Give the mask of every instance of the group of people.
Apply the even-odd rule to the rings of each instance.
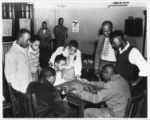
[[[48,66],[48,59],[49,61],[51,50],[50,52],[51,48],[50,50],[51,46],[51,43],[50,42],[52,39],[51,35],[52,33],[50,29],[48,29],[47,22],[45,21],[42,22],[42,27],[38,30],[37,35],[41,41],[40,44],[40,64],[42,68],[43,66],[43,68],[47,66]],[[64,20],[63,18],[59,18],[58,21],[58,25],[55,26],[53,32],[55,36],[56,42],[56,47],[65,46],[66,44],[66,40],[68,37],[68,32],[67,34],[68,28],[63,25],[64,24]]]
[[[53,116],[57,117],[59,116],[63,117],[69,114],[70,109],[67,102],[63,100],[60,95],[55,86],[59,85],[68,81],[80,78],[82,74],[82,65],[81,52],[78,48],[78,42],[75,40],[71,40],[67,47],[64,40],[68,37],[67,28],[63,26],[63,18],[59,18],[59,25],[54,28],[55,37],[59,44],[55,52],[48,59],[44,60],[44,56],[48,56],[49,52],[49,48],[51,35],[47,27],[47,23],[45,22],[42,23],[42,28],[38,32],[38,37],[31,37],[29,31],[25,29],[19,30],[17,40],[13,44],[10,50],[6,55],[5,60],[5,75],[8,82],[10,82],[15,89],[24,93],[35,93],[37,98],[38,106],[38,112],[39,117],[48,117]],[[102,89],[96,93],[98,94],[93,94],[82,89],[75,90],[74,93],[84,100],[89,102],[96,103],[105,102],[108,108],[89,108],[85,109],[84,113],[84,117],[123,117],[125,112],[126,107],[128,98],[131,96],[132,90],[132,86],[139,83],[140,79],[135,80],[136,77],[135,74],[139,72],[136,76],[146,77],[147,75],[147,64],[141,53],[126,40],[123,32],[119,30],[113,31],[113,25],[111,21],[104,21],[102,25],[101,33],[97,44],[95,58],[95,74],[99,79],[99,81],[85,81],[87,83],[101,88]],[[41,62],[38,60],[42,59]]]

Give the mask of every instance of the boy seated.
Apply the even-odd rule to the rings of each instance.
[[[53,85],[55,81],[56,77],[56,73],[54,69],[50,67],[46,67],[41,73],[40,76],[40,80],[38,81],[34,81],[29,84],[27,89],[27,93],[31,94],[34,93],[36,94],[37,102],[38,110],[37,108],[38,117],[63,117],[67,115],[69,107],[68,106],[67,102],[66,102],[62,100],[58,91]]]
[[[54,62],[54,66],[53,66],[56,72],[56,79],[54,83],[54,87],[55,86],[59,85],[68,81],[65,79],[64,80],[64,76],[63,72],[65,68],[66,61],[66,57],[65,57],[61,54],[62,55],[57,55]]]

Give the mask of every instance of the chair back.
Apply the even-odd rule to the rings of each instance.
[[[37,105],[36,98],[35,94],[26,94],[18,91],[13,88],[9,82],[9,88],[11,99],[12,109],[13,117],[22,118],[32,117],[36,117],[37,115]]]
[[[141,95],[134,97],[132,97],[128,99],[128,103],[126,108],[125,115],[126,118],[135,118],[140,117],[140,115],[143,105],[144,101],[146,97],[146,91],[144,91]]]

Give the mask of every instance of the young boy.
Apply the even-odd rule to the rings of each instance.
[[[66,57],[63,56],[63,55],[60,55],[56,56],[54,64],[54,66],[53,66],[56,72],[56,79],[54,83],[54,87],[55,86],[59,85],[65,82],[67,82],[64,78],[64,76],[62,72],[63,70],[64,72],[66,61]]]
[[[32,76],[32,80],[34,81],[38,80],[38,75],[41,68],[40,69],[39,62],[39,50],[40,40],[39,39],[35,37],[36,38],[31,39],[30,42],[29,49],[28,50],[28,54],[30,66],[30,68]]]
[[[98,78],[100,77],[99,74],[99,73],[104,65],[106,64],[110,64],[110,63],[115,65],[116,59],[114,50],[111,45],[110,42],[110,36],[109,38],[111,31],[112,33],[113,25],[111,21],[104,21],[102,24],[102,33],[99,38],[96,49],[95,60],[95,73]]]
[[[48,67],[43,70],[42,71],[40,75],[39,81],[34,81],[30,83],[27,89],[27,93],[31,94],[34,93],[36,94],[37,102],[38,107],[37,112],[38,117],[61,117],[65,116],[68,112],[69,107],[67,103],[68,102],[66,102],[62,100],[58,90],[52,85],[54,84],[56,77],[56,73],[54,69],[50,67]]]
[[[69,42],[69,46],[65,47],[60,47],[53,53],[49,62],[49,64],[50,64],[54,65],[54,61],[57,55],[63,54],[66,58],[66,63],[65,70],[63,72],[64,76],[65,74],[64,78],[68,80],[68,81],[73,80],[76,78],[79,78],[81,76],[82,64],[81,57],[81,53],[79,49],[78,48],[78,42],[76,40],[72,40]]]

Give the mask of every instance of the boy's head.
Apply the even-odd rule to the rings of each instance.
[[[31,48],[35,51],[39,49],[40,41],[38,37],[33,37],[32,39],[31,37],[30,44]]]
[[[104,36],[108,37],[112,31],[113,27],[113,25],[111,21],[104,21],[102,24],[102,32],[104,35]]]
[[[65,67],[66,61],[66,57],[61,54],[62,55],[57,55],[54,62],[55,68],[59,71],[63,71]]]
[[[69,54],[72,55],[76,53],[78,48],[78,42],[75,40],[71,40],[69,43]]]
[[[124,38],[124,33],[123,32],[119,30],[116,30],[110,34],[110,42],[112,46],[115,50],[118,50],[120,48],[123,41],[126,42],[126,40]]]
[[[110,80],[112,75],[116,73],[115,67],[111,64],[107,64],[103,66],[102,69],[102,77],[103,77],[105,81],[109,81]]]
[[[48,67],[44,69],[41,71],[40,78],[40,80],[46,80],[52,84],[54,84],[56,77],[56,73],[54,69],[50,67]]]

